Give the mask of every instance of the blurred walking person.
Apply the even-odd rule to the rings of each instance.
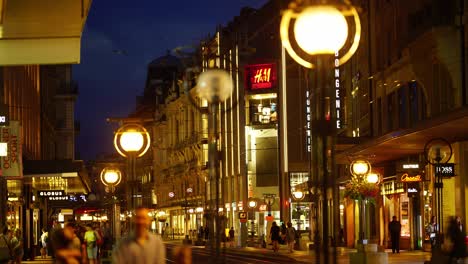
[[[42,233],[40,238],[41,246],[40,252],[41,254],[41,258],[46,258],[47,254],[47,244],[49,240],[48,236],[48,232],[47,232],[46,228],[42,228]]]
[[[13,237],[10,242],[10,246],[12,251],[13,259],[13,263],[18,264],[20,264],[22,262],[23,254],[24,256],[24,251],[23,246],[24,246],[22,237],[22,233],[20,229],[16,229],[14,233]]]
[[[90,264],[96,264],[97,262],[97,254],[98,248],[97,243],[98,237],[95,231],[92,227],[91,225],[86,228],[87,232],[86,230],[84,237],[84,240],[86,244],[86,250],[88,262]]]
[[[287,227],[286,236],[286,240],[288,245],[289,253],[292,253],[294,250],[295,241],[296,237],[296,231],[294,227],[293,227],[291,222],[288,222]]]
[[[113,263],[118,264],[131,264],[135,263],[156,264],[166,264],[166,249],[160,237],[148,231],[152,220],[148,216],[149,209],[142,207],[140,207],[135,210],[134,225],[134,231],[120,241],[115,248],[113,254]]]
[[[278,245],[280,238],[280,228],[275,221],[274,223],[273,221],[270,231],[270,235],[272,243],[272,247],[274,252],[278,252],[279,250],[279,245]]]
[[[466,255],[466,250],[467,248],[465,242],[465,234],[460,227],[460,222],[458,218],[453,217],[450,221],[447,234],[450,241],[451,248],[449,249],[450,259],[450,263],[458,263],[458,260],[462,260]]]
[[[400,249],[399,248],[399,244],[401,229],[401,225],[399,221],[398,222],[396,216],[393,216],[392,220],[389,225],[389,229],[391,237],[392,249],[392,253],[399,253]]]
[[[231,227],[230,231],[229,229],[229,237],[230,247],[234,247],[235,245],[235,234],[234,227]]]

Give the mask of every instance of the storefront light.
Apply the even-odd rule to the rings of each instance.
[[[197,207],[196,210],[197,213],[202,213],[203,212],[203,208],[201,207]]]

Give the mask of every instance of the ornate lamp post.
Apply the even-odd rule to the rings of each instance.
[[[297,221],[297,229],[300,230],[301,221],[300,216],[300,201],[302,201],[305,196],[305,193],[300,190],[296,189],[298,190],[293,191],[292,194],[293,199],[298,203],[297,207],[298,217],[299,217]]]
[[[251,210],[251,235],[252,243],[254,242],[255,228],[255,208],[256,208],[258,203],[257,202],[255,199],[249,197],[248,206]]]
[[[118,239],[120,236],[120,211],[117,207],[117,203],[116,203],[114,195],[115,187],[120,183],[122,176],[120,170],[115,168],[104,168],[101,172],[100,177],[101,181],[105,186],[109,188],[109,192],[111,193],[112,197],[111,223],[112,230],[112,234],[115,239]]]
[[[283,46],[290,56],[299,64],[310,69],[317,68],[317,88],[315,102],[318,106],[312,108],[317,110],[312,116],[312,140],[317,147],[314,148],[315,154],[311,151],[311,161],[316,162],[315,167],[319,169],[315,172],[310,174],[313,182],[319,183],[323,189],[322,210],[325,263],[329,263],[328,254],[329,224],[328,203],[329,199],[327,190],[331,187],[332,198],[335,187],[332,170],[334,163],[333,157],[334,149],[334,136],[337,129],[341,128],[341,123],[337,118],[340,114],[334,99],[340,93],[331,87],[333,83],[332,68],[340,66],[350,59],[359,46],[361,31],[360,19],[356,9],[346,1],[341,5],[341,1],[311,0],[297,0],[290,3],[287,10],[284,10],[280,25],[280,35]],[[353,20],[354,27],[348,27],[348,20]],[[317,256],[320,247],[316,244]],[[350,34],[350,28],[354,29],[354,34]],[[342,52],[343,48],[348,50]],[[293,36],[289,33],[293,31]]]
[[[130,198],[127,202],[128,211],[134,210],[137,206],[136,201],[138,179],[136,179],[136,159],[143,156],[149,148],[150,144],[150,136],[147,130],[140,124],[129,123],[122,126],[118,129],[114,136],[114,145],[118,153],[124,157],[128,158],[130,166],[130,172],[127,181],[127,197],[130,196]]]
[[[435,170],[435,181],[434,186],[436,190],[435,194],[436,204],[436,231],[437,235],[435,243],[435,248],[440,249],[442,240],[443,226],[443,209],[442,211],[443,203],[443,178],[440,172],[440,165],[444,164],[449,162],[452,156],[453,152],[451,145],[448,141],[442,138],[436,138],[427,142],[424,148],[424,152],[426,161],[430,164],[434,166]]]
[[[219,261],[220,251],[220,235],[221,229],[219,216],[220,180],[219,164],[220,160],[218,146],[218,138],[219,134],[218,129],[218,116],[219,104],[225,101],[231,96],[233,88],[232,80],[229,74],[225,71],[217,69],[212,69],[201,73],[198,77],[196,91],[199,96],[210,103],[209,114],[209,137],[208,141],[209,157],[209,173],[210,195],[215,195],[215,197],[210,197],[210,220],[211,218],[210,229],[214,232],[210,232],[210,240],[216,250],[216,257]]]
[[[350,166],[350,171],[352,176],[352,180],[358,184],[362,184],[366,179],[367,174],[371,171],[371,164],[367,160],[361,159],[357,159],[352,162]],[[359,242],[366,245],[365,236],[365,226],[366,228],[365,217],[366,211],[364,199],[359,199],[360,214],[359,229]]]

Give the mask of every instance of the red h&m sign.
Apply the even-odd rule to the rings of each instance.
[[[276,68],[276,64],[272,63],[268,64],[260,64],[250,65],[246,66],[245,75],[246,88],[249,90],[258,90],[275,88],[277,79]]]

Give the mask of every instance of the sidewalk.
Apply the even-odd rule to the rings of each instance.
[[[315,251],[294,251],[293,253],[289,253],[286,245],[280,245],[280,250],[276,253],[271,250],[271,246],[265,248],[243,247],[230,247],[227,243],[225,248],[222,244],[222,251],[229,253],[252,255],[261,255],[271,259],[278,255],[291,258],[299,262],[315,263],[316,256]],[[392,254],[391,250],[387,250],[388,256],[388,263],[395,264],[422,264],[431,258],[431,254],[429,253],[418,250],[414,251],[403,251],[399,254]],[[337,247],[337,263],[344,264],[349,264],[349,253],[358,251],[355,249],[341,247]],[[173,245],[181,245],[182,241],[173,240],[169,241],[164,241],[165,243]],[[330,252],[330,257],[333,257],[333,252]]]

